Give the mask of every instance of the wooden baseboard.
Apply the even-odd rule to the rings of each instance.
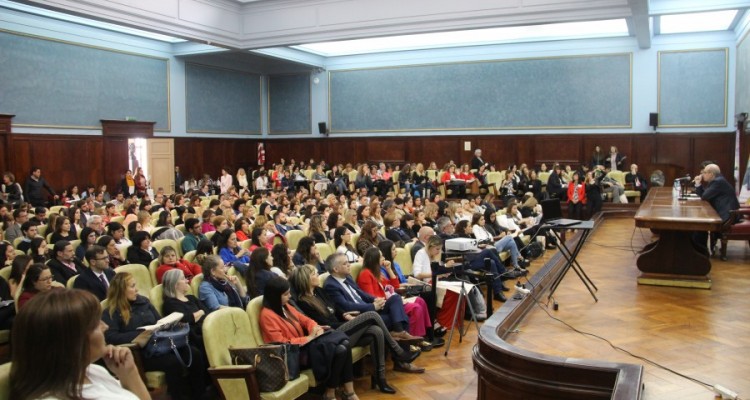
[[[665,286],[670,287],[678,287],[700,289],[711,289],[712,283],[709,275],[703,276],[674,275],[664,274],[656,274],[642,273],[637,279],[637,283],[640,285]]]

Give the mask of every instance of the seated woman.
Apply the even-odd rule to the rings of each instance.
[[[362,228],[362,231],[357,241],[356,246],[357,253],[360,255],[364,255],[364,253],[368,248],[377,247],[377,246],[381,239],[379,235],[379,229],[376,223],[370,220],[370,221],[365,222]]]
[[[423,280],[432,284],[433,274],[431,266],[431,262],[440,262],[443,244],[442,239],[436,235],[429,237],[427,244],[416,253],[413,264],[413,274],[415,278]],[[447,291],[441,306],[437,300],[438,294],[430,292],[427,303],[430,308],[430,313],[433,319],[437,321],[441,326],[450,329],[454,314],[459,302],[457,296],[448,296]],[[435,284],[436,288],[446,290],[449,284],[440,279],[449,277],[450,273],[440,273],[435,276],[438,280]],[[453,268],[456,263],[452,260],[447,260],[443,266],[444,268],[449,269]],[[440,315],[437,312],[436,307],[441,309]]]
[[[297,266],[307,264],[313,265],[318,269],[319,273],[325,272],[325,265],[320,259],[320,255],[314,241],[314,239],[308,236],[300,239],[297,249],[292,259],[293,264]]]
[[[106,249],[107,255],[109,258],[109,266],[113,269],[118,267],[127,263],[126,259],[118,249],[114,238],[107,235],[102,235],[97,241],[97,245],[104,247]]]
[[[241,242],[250,239],[251,233],[250,222],[245,218],[239,217],[241,218],[237,218],[234,224],[234,228],[237,238]]]
[[[170,211],[160,211],[158,219],[156,225],[152,233],[153,240],[169,239],[176,240],[184,236],[184,234],[175,228],[172,221],[172,217]]]
[[[117,222],[111,222],[106,225],[107,231],[107,235],[111,236],[114,240],[115,244],[118,249],[124,247],[126,248],[133,244],[129,239],[125,237],[125,227],[121,224]]]
[[[357,279],[357,283],[361,289],[376,298],[383,298],[387,299],[392,296],[400,296],[395,292],[400,286],[399,278],[393,270],[390,262],[385,259],[378,248],[370,248],[365,252],[363,268]],[[427,305],[423,299],[419,297],[414,297],[404,304],[404,308],[409,319],[409,332],[411,335],[423,337],[428,333],[427,331],[432,325],[428,310]],[[422,350],[428,351],[432,349],[432,344],[428,341],[423,341],[419,344]],[[387,277],[381,273],[381,265],[385,268],[388,274]]]
[[[334,244],[336,248],[336,252],[340,253],[345,255],[350,263],[361,262],[362,258],[357,254],[356,250],[352,247],[351,242],[351,237],[352,233],[347,227],[342,226],[335,229],[334,234]]]
[[[264,248],[270,251],[273,247],[273,243],[274,233],[264,228],[253,228],[251,235],[251,244],[248,251],[252,252],[259,248]]]
[[[315,243],[327,243],[328,238],[327,237],[326,229],[323,225],[323,216],[319,213],[311,215],[310,219],[308,231],[305,233],[310,237],[314,239]]]
[[[161,250],[160,257],[160,265],[157,269],[156,274],[157,284],[161,284],[165,273],[171,270],[177,269],[182,271],[184,276],[189,283],[197,275],[203,273],[199,264],[192,263],[178,257],[176,250],[170,246],[166,246]]]
[[[0,330],[6,330],[11,329],[16,312],[15,313],[15,308],[12,303],[11,304],[7,304],[3,307],[0,308]],[[11,294],[11,289],[9,284],[4,278],[0,277],[0,301],[10,301],[12,302],[14,298]]]
[[[245,279],[248,286],[248,293],[251,299],[263,295],[266,284],[269,280],[277,276],[271,269],[273,266],[273,258],[270,253],[266,248],[259,248],[252,252],[250,259],[250,267],[246,276]]]
[[[46,264],[36,263],[30,266],[26,272],[21,288],[22,292],[18,300],[18,309],[20,310],[27,302],[40,293],[41,293],[53,290],[52,282],[53,280],[52,273]]]
[[[127,257],[128,263],[135,264],[140,264],[148,267],[151,262],[159,256],[157,251],[151,245],[151,237],[149,233],[145,231],[138,231],[132,237],[133,244],[127,249]]]
[[[118,273],[111,281],[104,309],[101,318],[108,328],[104,334],[106,343],[115,345],[135,343],[143,348],[147,343],[154,331],[138,329],[140,327],[155,324],[161,317],[147,297],[138,294],[135,278],[130,273]],[[204,378],[207,368],[199,349],[191,345],[177,349],[183,361],[192,359],[192,363],[187,367],[188,373],[185,377],[183,364],[173,351],[160,356],[150,357],[143,357],[143,366],[145,371],[162,371],[166,374],[167,390],[172,399],[184,399],[183,390],[188,388],[192,399],[201,399],[206,387]]]
[[[372,378],[373,388],[376,383],[383,393],[396,393],[385,381],[385,344],[392,353],[397,370],[403,370],[409,372],[424,372],[424,368],[419,368],[409,363],[419,356],[420,351],[406,352],[389,333],[379,314],[373,311],[366,312],[361,314],[354,312],[347,313],[337,308],[335,303],[330,300],[325,292],[320,286],[319,276],[316,269],[308,264],[295,268],[292,272],[289,280],[291,287],[296,294],[296,304],[305,314],[320,325],[327,325],[348,335],[354,346],[370,345],[376,372]]]
[[[90,227],[86,227],[82,229],[80,237],[81,243],[76,247],[75,251],[75,255],[79,260],[83,260],[85,258],[85,254],[88,247],[95,244],[98,237],[97,233]]]
[[[129,348],[105,345],[104,332],[108,327],[101,319],[101,307],[99,301],[90,293],[76,289],[53,291],[39,295],[22,310],[15,319],[12,334],[13,347],[9,398],[17,399],[64,398],[91,399],[147,400],[151,398],[134,362],[132,354]],[[94,363],[101,358],[107,369]],[[113,378],[109,371],[118,378]],[[65,331],[65,335],[58,334]]]
[[[351,209],[347,209],[344,214],[344,219],[345,221],[343,226],[347,228],[352,234],[361,232],[361,228],[358,222],[357,213],[356,211]]]
[[[240,274],[244,275],[247,273],[249,261],[249,256],[250,252],[246,249],[239,246],[237,240],[236,233],[230,229],[227,229],[217,232],[215,236],[218,235],[217,248],[219,255],[225,264],[235,267]]]
[[[20,286],[24,279],[26,272],[33,262],[30,256],[26,255],[20,255],[15,257],[11,265],[11,270],[8,282],[10,289],[11,298],[15,298],[16,291],[20,289]]]
[[[31,245],[29,251],[29,255],[31,255],[34,263],[44,263],[49,260],[49,247],[45,239],[41,236],[37,236],[31,240]]]
[[[279,276],[286,279],[291,271],[293,267],[291,260],[291,255],[289,250],[286,244],[282,243],[277,243],[279,244],[274,245],[271,251],[271,255],[273,260],[273,266],[270,270]]]
[[[216,215],[212,209],[206,209],[202,214],[201,220],[203,221],[201,225],[201,233],[205,234],[209,232],[213,232],[217,230],[211,222],[212,218]]]
[[[289,299],[291,298],[289,281],[279,278],[275,278],[268,282],[263,300],[263,308],[260,314],[260,323],[264,342],[269,343],[279,342],[303,345],[322,335],[329,326],[320,326],[313,320],[302,314],[293,307],[288,305]],[[343,399],[348,400],[359,400],[354,391],[351,350],[348,340],[335,347],[327,359],[316,359],[315,363],[324,363],[328,368],[328,380],[324,383],[326,388],[325,395],[326,400],[336,399],[336,391],[342,384],[344,388]],[[302,369],[311,365],[300,365]]]
[[[199,287],[199,298],[211,312],[220,308],[227,307],[238,307],[244,309],[249,301],[249,297],[246,294],[245,288],[241,285],[237,276],[231,276],[227,275],[228,268],[219,256],[213,255],[200,255],[195,258],[200,264],[202,268],[204,278]]]
[[[166,315],[176,312],[182,313],[183,317],[181,321],[190,325],[190,343],[194,344],[202,350],[201,352],[205,354],[205,348],[203,347],[202,324],[206,316],[209,312],[208,308],[197,298],[190,293],[191,289],[189,283],[181,269],[172,269],[163,274],[163,313]]]
[[[55,223],[55,229],[50,239],[50,244],[54,245],[57,241],[62,240],[72,241],[77,239],[74,232],[72,230],[72,225],[69,218],[64,216],[59,216]]]
[[[442,172],[440,178],[441,183],[446,185],[446,194],[448,190],[452,190],[453,197],[464,198],[466,193],[466,182],[462,179],[461,179],[460,175],[456,170],[455,165],[449,164],[445,164]]]

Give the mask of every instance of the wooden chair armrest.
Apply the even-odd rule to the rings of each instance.
[[[122,344],[117,346],[128,348],[130,349],[134,359],[134,362],[138,370],[139,374],[141,378],[144,383],[146,382],[145,372],[143,359],[144,357],[142,349],[140,346],[134,343],[128,343]]]
[[[246,384],[250,400],[260,400],[261,398],[255,372],[256,368],[251,365],[231,365],[227,366],[208,367],[208,371],[215,386],[219,391],[223,399],[227,398],[223,391],[219,383],[219,379],[244,379]]]

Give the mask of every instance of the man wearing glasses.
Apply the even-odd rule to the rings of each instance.
[[[116,274],[109,266],[109,257],[104,247],[97,245],[92,245],[87,250],[85,256],[89,264],[89,268],[85,268],[77,278],[74,283],[74,288],[85,290],[91,292],[101,301],[105,299],[109,288],[109,284]]]

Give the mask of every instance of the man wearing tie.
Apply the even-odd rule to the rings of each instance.
[[[632,184],[634,189],[634,190],[638,190],[641,194],[641,200],[645,199],[646,194],[648,190],[647,183],[646,179],[638,172],[638,166],[635,164],[631,164],[630,168],[630,172],[625,175],[626,184]]]
[[[96,296],[100,301],[105,299],[109,288],[109,284],[116,274],[109,266],[109,257],[104,247],[96,245],[92,245],[87,250],[85,256],[89,264],[89,268],[85,268],[74,282],[74,288],[85,290],[90,292]]]
[[[326,268],[331,274],[324,284],[324,289],[332,301],[345,312],[356,311],[362,312],[375,311],[379,313],[392,336],[398,340],[419,339],[408,333],[409,320],[404,308],[401,297],[397,295],[390,296],[387,300],[383,298],[376,298],[360,289],[350,275],[350,264],[344,254],[337,253],[328,257],[326,261]]]

